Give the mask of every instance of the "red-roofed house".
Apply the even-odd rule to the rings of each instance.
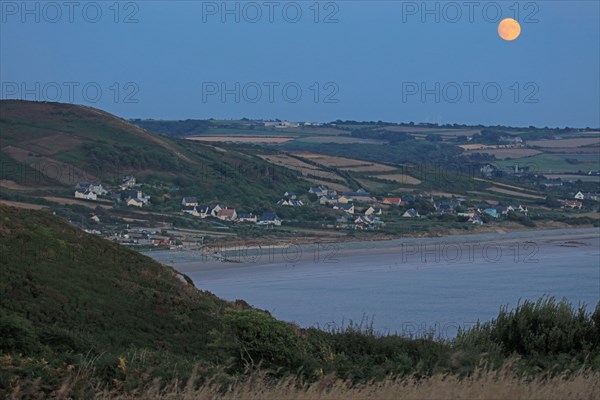
[[[221,220],[228,221],[235,221],[237,218],[237,214],[235,209],[221,209],[217,214],[217,218]]]
[[[397,205],[399,206],[403,204],[401,198],[384,198],[382,202],[384,204],[393,205]]]

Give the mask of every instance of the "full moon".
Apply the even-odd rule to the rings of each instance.
[[[498,33],[501,38],[507,41],[512,41],[519,37],[521,30],[520,24],[514,19],[510,18],[506,18],[499,23],[498,28]]]

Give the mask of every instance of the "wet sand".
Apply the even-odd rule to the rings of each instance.
[[[215,270],[228,270],[274,264],[329,263],[337,263],[354,258],[373,257],[405,258],[406,261],[423,259],[422,255],[440,253],[438,257],[451,259],[456,256],[457,251],[467,252],[460,257],[478,256],[487,260],[494,257],[491,253],[496,247],[519,249],[528,247],[530,251],[525,250],[525,254],[519,254],[519,258],[525,258],[536,249],[556,246],[596,248],[600,245],[600,228],[569,228],[565,229],[513,231],[502,233],[483,233],[437,237],[417,238],[413,237],[389,240],[362,241],[335,243],[293,244],[272,246],[240,245],[233,247],[219,247],[198,251],[157,251],[146,254],[160,262],[174,267],[180,272],[185,273]],[[485,255],[479,255],[480,251],[486,251]],[[512,250],[513,257],[516,250]]]

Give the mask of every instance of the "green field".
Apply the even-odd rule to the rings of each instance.
[[[498,161],[493,163],[496,167],[500,168],[513,167],[517,164],[521,167],[529,167],[531,172],[538,173],[553,173],[587,171],[600,169],[600,161],[594,161],[593,157],[587,158],[588,155],[576,154],[558,154],[547,153],[534,156],[522,158],[517,161],[511,160]],[[583,156],[590,161],[586,162],[580,161],[575,164],[567,162],[567,159],[575,159],[579,160]]]

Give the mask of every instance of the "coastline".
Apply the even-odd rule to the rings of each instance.
[[[431,248],[437,246],[472,246],[491,245],[503,247],[533,245],[537,247],[546,246],[555,246],[597,248],[592,246],[600,243],[600,228],[594,227],[564,228],[509,230],[492,230],[485,232],[431,236],[408,236],[400,238],[374,240],[330,241],[302,243],[292,241],[269,244],[260,244],[255,241],[207,247],[198,251],[189,250],[169,251],[156,251],[145,254],[164,264],[174,267],[178,272],[187,273],[214,270],[231,270],[277,264],[294,265],[304,262],[319,263],[337,263],[346,258],[357,257],[402,255],[408,251],[414,252],[419,248]]]
[[[446,229],[433,232],[409,232],[405,234],[395,235],[374,235],[370,238],[358,238],[347,236],[337,236],[305,237],[301,236],[296,238],[274,238],[271,240],[262,238],[258,239],[240,240],[229,240],[225,243],[221,243],[209,244],[204,247],[208,250],[216,249],[218,251],[224,251],[233,250],[242,246],[248,249],[256,248],[279,247],[285,247],[291,245],[300,245],[298,246],[325,244],[332,244],[341,245],[347,243],[359,243],[363,242],[372,243],[387,242],[415,238],[415,239],[444,238],[458,236],[470,236],[486,234],[491,234],[504,235],[516,232],[538,232],[564,230],[572,231],[582,229],[600,229],[591,225],[574,226],[558,222],[543,222],[545,224],[531,228],[517,223],[505,226],[478,227],[470,231],[455,229]]]

